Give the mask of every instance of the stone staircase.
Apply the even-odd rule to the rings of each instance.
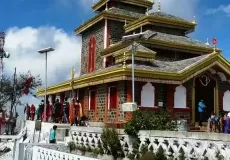
[[[203,123],[203,127],[199,127],[198,123],[194,123],[196,124],[190,124],[189,128],[189,132],[206,132],[207,130],[207,123]]]

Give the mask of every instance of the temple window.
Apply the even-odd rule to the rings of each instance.
[[[144,107],[154,107],[155,105],[155,88],[151,83],[147,83],[142,87],[141,94],[141,106]]]
[[[96,90],[93,90],[89,91],[89,110],[95,110],[96,106]]]
[[[117,90],[116,86],[110,86],[108,89],[108,109],[116,109],[117,107]]]
[[[187,97],[186,99],[187,95],[186,97],[187,93],[186,88],[184,86],[180,85],[181,86],[177,86],[175,89],[174,96],[174,108],[185,108],[187,107],[186,103]]]
[[[223,98],[223,110],[226,111],[230,111],[230,91],[229,90],[225,92]]]
[[[89,46],[88,61],[88,73],[93,72],[95,70],[95,66],[96,52],[96,38],[93,36],[92,36],[89,41],[88,48]]]
[[[108,56],[106,59],[106,67],[109,67],[114,65],[115,63],[115,58],[112,56]]]

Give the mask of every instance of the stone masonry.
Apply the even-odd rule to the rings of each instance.
[[[104,25],[104,21],[101,21],[101,22],[97,24],[83,33],[82,36],[82,51],[81,68],[81,75],[86,74],[87,72],[88,60],[89,46],[88,46],[91,36],[95,36],[96,40],[96,70],[100,69],[102,66],[102,59],[100,55],[101,50],[102,52],[103,47]]]

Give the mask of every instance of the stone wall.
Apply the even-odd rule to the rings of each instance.
[[[125,24],[124,22],[121,22],[109,20],[108,22],[109,34],[110,32],[109,41],[110,46],[112,44],[118,43],[117,42],[121,41],[122,37],[125,33],[124,29],[123,28]]]
[[[82,46],[81,63],[81,75],[87,73],[88,63],[88,57],[89,49],[88,44],[91,36],[95,36],[96,40],[96,70],[102,67],[102,59],[100,55],[100,51],[101,52],[103,48],[104,36],[104,21],[101,21],[94,26],[89,29],[82,34]]]
[[[108,106],[105,104],[107,104],[106,100],[107,90],[108,92],[107,84],[104,84],[97,87],[97,104],[96,102],[97,106],[96,119],[97,122],[104,122],[105,107]]]
[[[127,101],[127,82],[125,81],[119,81],[118,84],[118,89],[119,103],[118,102],[119,106],[117,107],[119,107],[117,116],[118,118],[118,122],[123,122],[124,120],[124,112],[123,112],[121,107],[123,103],[126,103]]]

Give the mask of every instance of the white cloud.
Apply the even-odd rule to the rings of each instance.
[[[79,73],[81,56],[81,37],[77,37],[74,35],[70,35],[62,30],[52,27],[44,26],[46,27],[32,28],[33,27],[18,28],[16,27],[8,29],[6,39],[5,50],[9,52],[12,56],[8,59],[4,59],[5,65],[5,70],[3,70],[9,74],[12,74],[14,70],[14,67],[17,67],[17,72],[27,72],[29,69],[33,75],[40,74],[44,83],[45,81],[45,55],[40,55],[37,50],[48,47],[54,47],[55,51],[48,53],[48,86],[56,84],[64,81],[70,79],[70,73],[72,66],[76,66],[76,72]],[[22,102],[35,103],[35,104],[39,103],[38,99],[29,97],[23,97]]]
[[[217,8],[207,10],[206,14],[208,15],[213,14],[215,14],[219,12],[222,12],[228,15],[229,17],[230,15],[230,4],[228,5],[221,5]]]

